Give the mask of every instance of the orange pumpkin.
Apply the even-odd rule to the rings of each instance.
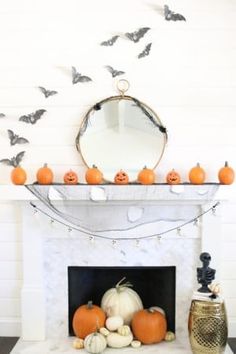
[[[225,163],[225,166],[220,169],[218,173],[218,178],[220,183],[228,185],[233,183],[234,181],[235,174],[233,169],[230,167],[229,166],[227,160]]]
[[[75,171],[69,170],[70,171],[66,172],[63,178],[64,179],[64,183],[70,185],[74,185],[78,183],[78,176]]]
[[[205,172],[203,168],[201,167],[199,163],[197,163],[197,165],[190,170],[189,173],[189,179],[192,184],[198,184],[196,185],[203,184],[205,180]]]
[[[98,328],[104,327],[106,318],[105,312],[98,306],[97,305],[93,305],[92,301],[89,301],[87,305],[83,305],[79,307],[78,308],[75,312],[73,317],[72,324],[73,329],[76,336],[83,339],[88,335],[100,329]]]
[[[36,175],[37,181],[40,184],[44,185],[48,185],[53,183],[53,180],[54,176],[52,170],[48,167],[46,163],[45,163],[43,167],[39,168]]]
[[[181,178],[178,172],[177,172],[173,169],[169,172],[168,173],[166,177],[166,182],[171,185],[175,185],[181,183]]]
[[[129,178],[127,174],[127,173],[122,170],[118,171],[120,172],[117,172],[114,178],[114,182],[115,184],[124,185],[129,183]]]
[[[85,175],[86,182],[89,184],[94,185],[102,183],[103,179],[103,175],[101,171],[94,165],[93,164],[92,168],[88,168]]]
[[[134,336],[140,341],[144,344],[148,344],[157,343],[161,342],[165,337],[167,329],[167,322],[165,316],[154,308],[147,309],[141,310],[135,313],[132,320],[131,325]]]
[[[148,168],[146,166],[139,172],[138,177],[138,182],[144,185],[150,185],[154,183],[155,181],[155,174],[153,170]]]
[[[18,166],[19,167],[15,167],[11,172],[11,180],[13,184],[18,185],[22,185],[26,182],[27,176],[26,172],[22,167]]]

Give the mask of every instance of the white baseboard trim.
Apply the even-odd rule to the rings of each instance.
[[[21,318],[0,318],[0,337],[20,337],[21,335]]]

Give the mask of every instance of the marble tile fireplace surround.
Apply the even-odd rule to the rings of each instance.
[[[68,233],[68,227],[57,222],[50,222],[51,218],[39,212],[35,213],[30,203],[31,199],[40,209],[43,205],[26,189],[19,188],[16,199],[20,200],[22,209],[23,265],[24,275],[22,293],[22,336],[10,354],[37,354],[62,353],[71,354],[79,352],[72,348],[73,337],[68,335],[68,267],[83,266],[123,267],[176,266],[176,341],[171,343],[163,343],[151,346],[143,346],[139,349],[128,348],[122,349],[122,353],[177,353],[186,354],[191,353],[188,342],[187,321],[192,292],[197,289],[196,268],[199,264],[199,254],[203,251],[209,252],[212,256],[211,266],[217,269],[217,279],[220,277],[219,261],[220,237],[220,213],[221,205],[217,207],[216,213],[208,212],[200,219],[197,226],[190,222],[177,233],[175,229],[163,235],[161,239],[155,236],[192,219],[213,206],[216,201],[223,199],[221,188],[217,185],[193,186],[189,185],[172,187],[164,185],[144,186],[79,186],[77,191],[67,202],[76,213],[77,217],[83,219],[83,225],[93,230],[104,230],[119,229],[120,231],[106,231],[103,235],[130,239],[114,242],[106,239],[92,238],[81,232],[74,230]],[[64,205],[57,187],[51,186],[50,194],[55,203]],[[139,236],[154,235],[152,239],[144,239],[137,242]],[[116,350],[108,348],[105,352],[109,354],[116,353]],[[227,354],[232,352],[227,348]],[[80,350],[81,354],[86,352]]]

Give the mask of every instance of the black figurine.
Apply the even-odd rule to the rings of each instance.
[[[202,252],[200,256],[200,260],[202,261],[203,265],[200,269],[200,267],[197,268],[197,278],[198,282],[202,285],[201,288],[198,289],[199,292],[205,293],[209,293],[211,292],[208,287],[211,283],[215,278],[215,276],[216,270],[209,267],[210,261],[211,261],[211,257],[209,253],[205,252]]]

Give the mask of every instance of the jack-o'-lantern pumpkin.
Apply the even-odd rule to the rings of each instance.
[[[135,337],[140,341],[145,344],[152,344],[161,342],[165,338],[167,330],[167,321],[165,316],[161,312],[157,311],[153,308],[149,308],[151,309],[146,309],[138,311],[134,314],[131,324],[132,330]]]
[[[192,184],[197,184],[195,185],[203,184],[205,180],[205,176],[206,177],[204,169],[201,167],[199,163],[197,163],[197,165],[190,170],[189,173],[189,179]]]
[[[25,171],[22,167],[18,166],[11,171],[11,180],[13,184],[18,185],[22,185],[26,182],[27,176]]]
[[[72,326],[75,334],[78,337],[83,339],[88,335],[94,332],[95,332],[101,328],[104,327],[105,323],[106,316],[104,311],[98,306],[97,305],[93,305],[92,301],[89,301],[88,304],[78,307],[74,314],[72,322]]]
[[[218,178],[220,183],[228,185],[233,183],[234,181],[235,174],[233,169],[229,166],[227,160],[225,163],[225,166],[220,169],[218,173]]]
[[[101,184],[103,180],[103,175],[101,171],[94,165],[86,171],[85,178],[87,183],[91,185]]]
[[[139,172],[138,177],[138,182],[144,185],[150,185],[154,183],[155,181],[155,174],[153,170],[148,168],[146,166]]]
[[[64,179],[64,183],[70,185],[74,185],[78,183],[78,176],[74,171],[70,170],[67,172],[66,172],[63,178]]]
[[[122,185],[128,184],[129,182],[129,178],[127,173],[122,170],[118,171],[120,172],[117,172],[114,178],[114,180],[115,184]]]
[[[40,184],[44,185],[48,185],[53,183],[53,180],[54,176],[52,170],[48,167],[49,166],[45,163],[43,167],[39,168],[36,175],[37,181]]]
[[[168,173],[166,177],[166,182],[171,185],[175,185],[181,183],[181,179],[179,173],[177,172],[173,169],[169,172]]]

